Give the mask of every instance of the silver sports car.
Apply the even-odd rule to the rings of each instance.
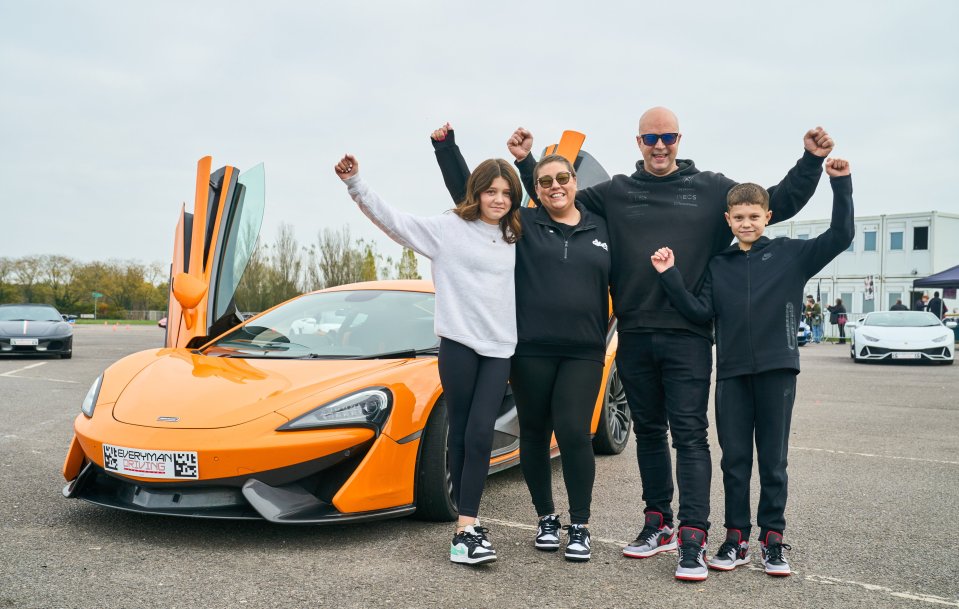
[[[933,313],[917,311],[882,311],[870,313],[846,326],[847,330],[851,330],[850,356],[857,363],[869,361],[925,361],[953,364],[955,349],[954,322],[942,323]]]
[[[0,355],[58,355],[64,359],[72,358],[73,328],[53,306],[42,304],[0,304]]]

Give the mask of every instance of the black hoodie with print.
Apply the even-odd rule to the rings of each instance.
[[[576,201],[606,219],[610,240],[609,244],[612,264],[610,280],[614,314],[618,317],[618,331],[686,331],[712,339],[712,322],[694,323],[672,307],[649,260],[650,255],[660,246],[667,245],[673,249],[688,289],[697,293],[702,285],[710,257],[723,250],[731,241],[730,229],[724,219],[727,192],[737,183],[719,173],[698,170],[692,160],[677,160],[678,170],[661,178],[645,171],[643,161],[637,161],[637,171],[630,176],[616,175],[609,181],[578,191]],[[802,157],[779,184],[768,189],[774,222],[790,219],[805,205],[814,193],[822,171],[822,158],[805,151]],[[516,163],[528,193],[535,199],[533,176],[535,160],[530,155]]]

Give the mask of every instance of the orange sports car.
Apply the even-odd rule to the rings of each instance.
[[[199,162],[194,214],[182,210],[175,237],[166,346],[129,355],[107,368],[92,385],[75,420],[74,435],[64,465],[65,495],[112,508],[155,514],[232,519],[263,519],[280,523],[322,523],[393,517],[414,513],[431,521],[456,518],[447,460],[447,417],[437,367],[438,340],[433,331],[434,295],[430,281],[379,281],[340,286],[300,296],[244,321],[232,298],[251,254],[262,217],[264,196],[262,165],[242,174],[230,166],[211,174],[209,156]],[[597,453],[621,453],[629,436],[630,418],[614,361],[616,344],[615,319],[609,321],[604,389],[597,397],[592,423]],[[506,393],[498,420],[489,471],[493,472],[518,464],[518,425],[511,392]]]

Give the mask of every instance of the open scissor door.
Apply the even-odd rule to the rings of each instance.
[[[265,172],[262,164],[242,173],[236,167],[226,166],[211,173],[212,157],[204,157],[198,162],[193,214],[182,208],[175,233],[170,285],[166,347],[193,347],[243,321],[234,303],[234,295],[255,247],[262,221],[265,202]]]

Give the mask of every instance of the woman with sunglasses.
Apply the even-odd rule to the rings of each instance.
[[[477,515],[489,467],[495,420],[506,391],[510,362],[516,343],[516,327],[514,289],[515,243],[522,233],[518,210],[523,196],[518,176],[510,164],[501,158],[483,161],[466,180],[464,202],[450,213],[424,218],[401,213],[384,202],[358,175],[358,161],[351,155],[345,155],[335,166],[335,173],[344,181],[352,198],[364,213],[393,240],[431,259],[436,294],[434,330],[440,338],[438,366],[449,419],[448,454],[453,490],[459,515],[450,551],[450,561],[472,565],[495,561],[496,553],[488,539],[486,529],[478,526]]]
[[[536,193],[543,206],[519,209],[523,224],[523,237],[517,243],[515,272],[518,342],[510,373],[520,429],[520,464],[539,519],[534,547],[547,551],[559,550],[561,525],[552,497],[550,452],[551,436],[554,431],[559,445],[571,515],[564,558],[574,561],[590,560],[590,547],[588,526],[595,469],[590,426],[602,379],[609,317],[608,294],[610,263],[606,222],[576,203],[576,173],[567,159],[558,155],[547,155],[535,167]],[[432,141],[445,182],[454,201],[461,202],[469,170],[454,140],[453,131],[448,124],[432,133]]]

